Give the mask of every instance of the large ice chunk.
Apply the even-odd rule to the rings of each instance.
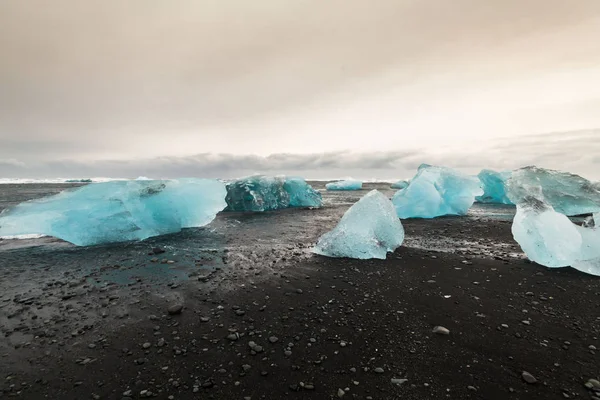
[[[506,182],[511,176],[511,171],[497,172],[492,170],[484,169],[478,175],[478,177],[481,182],[482,187],[484,191],[483,195],[476,198],[477,201],[482,203],[505,204],[513,205],[506,193]]]
[[[594,224],[587,224],[591,227],[582,227],[571,222],[567,216],[554,210],[552,206],[539,199],[540,190],[533,195],[523,198],[517,206],[517,210],[512,227],[512,234],[530,260],[542,265],[553,268],[570,266],[587,273],[600,276],[600,217],[600,213],[594,214]]]
[[[445,215],[465,215],[475,201],[475,197],[483,195],[479,179],[462,173],[449,168],[432,166],[425,164],[420,166],[418,172],[406,188],[398,191],[393,197],[392,201],[395,207],[397,214],[400,218],[432,218]]]
[[[227,194],[226,199],[228,211],[267,211],[293,207],[321,207],[322,203],[322,198],[320,193],[315,190],[301,178],[297,177],[289,177],[281,176],[273,177],[261,175],[256,175],[231,182],[227,184]]]
[[[215,180],[186,178],[177,180],[117,181],[93,184],[62,192],[57,195],[23,203],[0,214],[0,236],[12,236],[34,234],[41,234],[56,237],[80,246],[144,239],[154,236],[177,232],[183,228],[203,226],[211,222],[219,211],[226,207],[225,198],[226,191],[224,184]]]
[[[345,180],[333,182],[326,184],[326,189],[332,191],[347,191],[358,190],[362,189],[362,182],[357,180]]]
[[[388,198],[376,190],[372,190],[347,210],[335,228],[321,236],[316,246],[313,250],[314,253],[331,257],[344,257],[362,259],[368,259],[372,258],[385,259],[387,252],[391,252],[401,245],[404,239],[404,229],[395,212],[393,205]]]
[[[394,183],[390,186],[390,188],[395,189],[403,189],[407,187],[409,183],[409,182],[405,180],[401,180]]]
[[[511,178],[507,182],[507,194],[511,201],[516,204],[521,203],[535,191],[542,191],[536,197],[549,205],[557,212],[570,216],[592,213],[600,211],[600,189],[596,185],[584,178],[574,174],[530,166],[513,171]]]

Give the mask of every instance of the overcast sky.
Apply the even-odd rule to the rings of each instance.
[[[600,130],[600,73],[600,0],[297,0],[293,1],[269,0],[97,0],[7,0],[0,2],[0,177],[150,176],[155,177],[194,176],[232,177],[256,172],[300,174],[310,178],[381,178],[410,177],[421,162],[442,164],[473,172],[484,167],[509,169],[533,163],[550,168],[567,169],[600,180]]]

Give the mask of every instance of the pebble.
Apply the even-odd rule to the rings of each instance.
[[[268,338],[269,342],[274,344],[274,343],[278,342],[279,339],[275,336],[272,336]]]
[[[442,326],[438,326],[434,327],[432,332],[436,334],[445,335],[449,335],[450,333],[450,331],[446,328]]]
[[[380,374],[384,373],[384,369],[380,367],[378,367],[374,369],[374,372]]]
[[[391,381],[391,383],[397,385],[401,385],[408,381],[408,379],[392,378]]]
[[[345,395],[345,391],[340,388],[339,390],[338,388],[337,395],[340,399],[341,398]]]
[[[183,304],[175,304],[171,306],[167,310],[170,315],[176,315],[181,313],[183,308]]]
[[[527,371],[523,371],[522,374],[522,379],[529,384],[533,384],[537,383],[537,379]]]
[[[147,349],[151,347],[151,343],[147,342],[146,342],[141,346],[145,349]]]

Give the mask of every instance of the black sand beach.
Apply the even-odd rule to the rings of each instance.
[[[405,221],[406,243],[385,260],[328,259],[309,253],[317,238],[335,225],[345,210],[371,187],[392,195],[386,184],[370,184],[360,192],[324,193],[326,207],[318,210],[299,209],[257,214],[222,213],[209,226],[137,243],[79,248],[50,238],[0,241],[0,397],[30,399],[365,399],[591,399],[594,393],[583,385],[600,375],[598,357],[600,329],[600,279],[569,269],[548,269],[526,261],[510,232],[511,207],[475,206],[469,216]],[[11,191],[0,186],[1,207],[53,190],[44,185],[26,194]],[[449,335],[432,333],[435,326],[447,327]],[[525,382],[524,370],[535,378],[535,383]]]

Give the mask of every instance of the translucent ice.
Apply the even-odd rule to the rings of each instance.
[[[600,228],[578,226],[570,221],[568,217],[555,211],[551,206],[533,195],[522,199],[517,206],[517,212],[513,221],[512,230],[513,235],[529,259],[547,267],[555,268],[569,266],[593,275],[600,275]],[[596,213],[593,218],[596,226],[600,225],[600,213]]]
[[[362,259],[368,259],[372,258],[385,259],[387,252],[391,252],[401,245],[404,239],[404,229],[395,212],[393,205],[388,198],[374,189],[348,209],[335,228],[321,236],[316,246],[313,250],[314,253],[331,257],[344,257]]]
[[[220,181],[189,178],[185,179],[158,181],[116,181],[94,184],[62,192],[57,195],[23,203],[0,214],[0,236],[8,236],[42,234],[59,238],[77,245],[88,245],[145,239],[150,237],[179,231],[183,228],[203,226],[211,222],[219,211],[225,207],[225,186]]]
[[[228,211],[267,211],[293,207],[320,207],[322,204],[322,198],[320,193],[315,190],[301,178],[297,177],[285,177],[283,176],[273,177],[261,175],[257,175],[227,183],[227,194],[226,199]]]
[[[522,203],[524,199],[536,192],[540,192],[534,196],[550,205],[557,212],[570,216],[592,213],[600,211],[600,188],[586,179],[580,176],[568,173],[540,168],[532,166],[513,171],[511,178],[507,182],[507,194],[511,201],[516,204]]]
[[[405,180],[401,180],[394,183],[390,186],[390,188],[395,189],[403,189],[407,187],[409,183]]]
[[[358,190],[362,189],[362,182],[355,180],[345,180],[333,182],[326,184],[326,189],[333,191],[345,191]]]
[[[476,198],[477,201],[482,203],[505,204],[513,204],[506,194],[506,189],[505,185],[507,180],[511,177],[511,171],[500,172],[484,169],[478,175],[478,177],[481,182],[482,187],[484,191],[483,195]]]
[[[420,165],[418,172],[406,188],[398,191],[393,197],[392,201],[395,207],[397,214],[400,218],[432,218],[444,215],[465,215],[475,201],[475,197],[483,195],[478,177],[472,177],[449,168],[426,165]]]

